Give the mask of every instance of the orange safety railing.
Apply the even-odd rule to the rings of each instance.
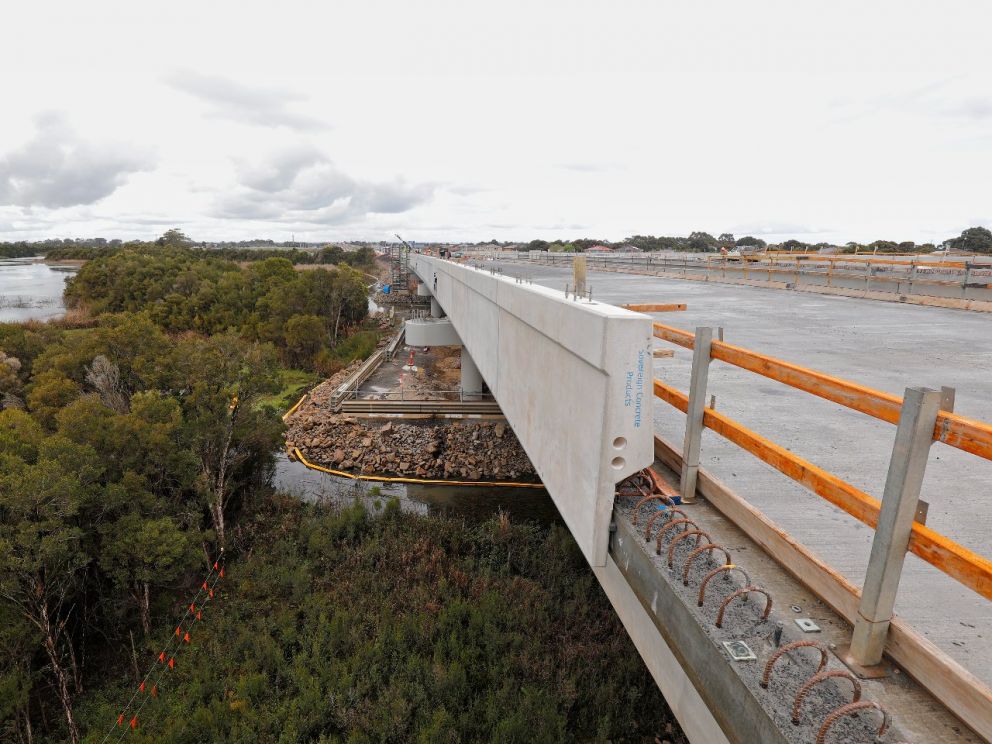
[[[704,408],[703,425],[750,453],[864,523],[874,528],[878,520],[880,501],[839,478],[711,408]],[[720,341],[712,340],[710,359],[722,361],[893,424],[898,423],[902,399],[892,395]],[[909,546],[910,551],[986,598],[992,599],[992,562],[921,523],[913,522]],[[992,425],[945,411],[939,411],[932,439],[992,461]],[[694,348],[694,333],[655,322],[654,337],[690,349]],[[654,383],[654,395],[683,412],[687,412],[689,405],[688,395],[656,379]]]

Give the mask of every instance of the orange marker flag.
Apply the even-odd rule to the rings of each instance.
[[[214,597],[214,593],[212,589],[210,589],[208,593],[209,598],[211,599]]]
[[[137,727],[137,718],[135,715],[130,721],[130,726],[132,730],[136,729]]]
[[[201,589],[205,591],[208,589],[208,586],[206,581],[205,580],[202,584]]]
[[[213,570],[218,570],[219,566],[219,564],[216,560],[215,563],[213,565]]]
[[[201,621],[202,619],[202,615],[201,611],[198,610],[196,614],[196,619],[197,621]]]
[[[177,627],[174,634],[176,637],[180,637],[181,633],[181,626],[177,626]]]
[[[222,567],[219,572],[220,579],[221,578],[223,578],[225,574],[224,575],[224,570]]]
[[[163,650],[159,655],[158,660],[163,663],[165,662],[165,653]]]
[[[157,697],[158,693],[157,685],[155,684],[154,683],[151,689],[151,693],[152,697]]]
[[[117,723],[118,726],[123,726],[124,722],[124,715],[123,713],[118,716]]]
[[[187,644],[190,643],[190,636],[188,632],[187,631],[184,635],[183,639]]]
[[[139,692],[143,693],[145,690],[146,684],[144,680],[140,683],[139,688]]]
[[[190,612],[194,612],[196,611],[195,604],[190,603]]]
[[[174,657],[170,657],[169,662],[168,660],[168,665],[170,669],[174,669],[175,663]]]

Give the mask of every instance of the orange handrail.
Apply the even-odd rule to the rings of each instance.
[[[711,346],[711,358],[722,361],[893,424],[898,422],[902,399],[896,396],[723,342],[714,340]],[[939,411],[932,439],[992,461],[992,425],[946,411]],[[691,349],[694,345],[694,333],[655,322],[654,337]]]
[[[704,408],[703,425],[776,469],[872,528],[876,526],[881,505],[879,501],[850,484],[711,408]],[[913,522],[909,546],[910,551],[988,599],[992,599],[992,562],[920,523]],[[654,383],[654,395],[683,412],[688,412],[688,395],[656,379]]]

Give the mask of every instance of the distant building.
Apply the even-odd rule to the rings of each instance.
[[[602,245],[595,245],[589,247],[586,251],[586,253],[601,253],[612,252],[612,249],[610,247]]]

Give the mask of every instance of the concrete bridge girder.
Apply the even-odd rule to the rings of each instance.
[[[431,256],[411,255],[409,265],[444,311],[542,479],[582,551],[592,566],[606,566],[610,520],[616,483],[653,463],[652,326],[650,317],[602,303],[568,299],[562,293]]]

